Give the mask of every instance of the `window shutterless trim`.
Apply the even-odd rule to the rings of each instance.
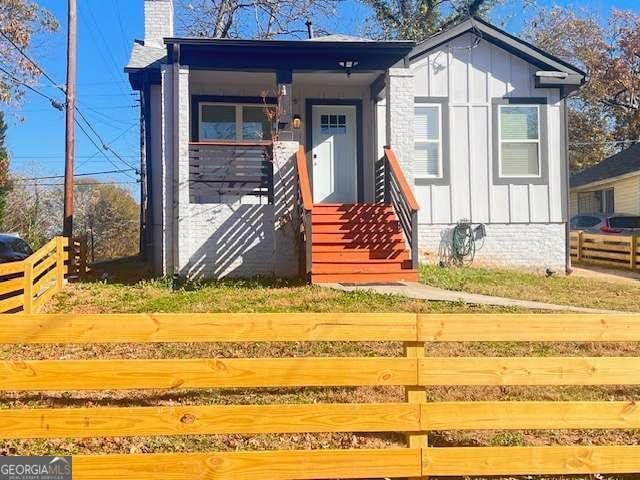
[[[414,97],[414,110],[416,106],[431,106],[438,105],[440,113],[440,177],[435,177],[420,175],[415,175],[415,166],[414,169],[414,181],[415,185],[449,185],[450,181],[450,160],[449,151],[450,145],[449,122],[449,101],[448,97]],[[414,140],[413,145],[415,150],[416,139],[414,133]]]
[[[547,104],[548,102],[546,97],[505,97],[505,98],[492,98],[492,156],[493,184],[498,185],[519,184],[523,185],[530,184],[548,184],[548,128],[547,117],[548,111]],[[501,149],[502,141],[500,137],[500,105],[511,105],[534,106],[538,106],[538,138],[539,146],[538,150],[539,166],[539,175],[535,176],[501,176]],[[534,143],[537,141],[517,140],[510,143]]]

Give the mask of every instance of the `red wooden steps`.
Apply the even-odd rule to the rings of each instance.
[[[383,204],[363,203],[365,204],[315,204],[312,211],[312,283],[372,283],[402,281],[417,281],[417,271],[412,269],[410,257],[399,221],[391,205]]]

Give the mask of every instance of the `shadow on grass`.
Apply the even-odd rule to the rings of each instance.
[[[81,280],[85,283],[103,283],[115,285],[134,285],[143,281],[155,280],[175,290],[194,291],[204,288],[213,287],[260,288],[285,288],[306,286],[307,282],[303,278],[283,279],[267,277],[209,279],[190,280],[183,277],[175,278],[154,276],[150,266],[140,255],[93,263],[87,276]]]

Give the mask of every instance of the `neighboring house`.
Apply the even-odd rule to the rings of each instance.
[[[579,173],[571,176],[570,183],[570,209],[571,215],[590,213],[626,213],[640,215],[640,144],[636,144],[624,150]]]
[[[147,249],[158,273],[203,276],[297,275],[304,267],[314,281],[386,281],[416,278],[417,261],[446,257],[453,227],[462,219],[486,226],[486,237],[476,261],[529,268],[564,270],[567,264],[566,234],[568,186],[565,97],[584,82],[584,72],[484,22],[472,18],[416,45],[406,41],[375,41],[339,35],[303,40],[247,40],[174,37],[171,0],[145,0],[145,42],[136,42],[127,68],[133,88],[141,91],[148,200],[145,218]],[[305,212],[299,190],[309,182],[314,208]]]

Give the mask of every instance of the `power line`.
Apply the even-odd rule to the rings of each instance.
[[[78,173],[74,174],[74,177],[91,176],[95,175],[112,174],[122,173],[127,171],[131,171],[133,169],[122,169],[118,170],[102,171],[96,172],[92,172]],[[64,178],[64,175],[52,175],[50,176],[45,176],[25,178],[19,178],[16,180],[21,181],[30,181],[61,178]]]
[[[25,58],[34,65],[37,70],[48,80],[66,94],[66,89],[58,85],[52,77],[3,31],[0,29],[0,34],[9,41],[14,48]],[[137,171],[134,166],[124,160],[120,155],[104,142],[101,136],[81,111],[76,104],[74,109],[98,139],[102,145],[102,149],[109,151],[124,164]],[[41,92],[14,77],[10,72],[1,67],[0,70],[11,77],[14,81],[23,85],[30,90],[39,95],[49,100],[54,108],[62,110],[64,104]],[[74,121],[98,149],[100,149],[93,140],[89,136],[87,132],[80,125],[76,118]],[[130,107],[122,107],[125,108],[132,108]],[[92,16],[94,15],[90,12]]]
[[[23,86],[34,93],[50,101],[51,105],[55,108],[59,110],[63,110],[64,101],[63,103],[54,98],[37,90],[27,83],[19,79],[12,74],[7,70],[0,66],[0,71],[6,75],[15,83],[19,84]]]
[[[111,182],[102,182],[80,183],[76,183],[76,187],[82,186],[84,187],[88,187],[102,185],[130,185],[139,184],[139,181],[115,181]],[[23,183],[17,182],[22,186],[31,186],[35,187],[42,186],[61,186],[65,184],[61,183]]]
[[[29,57],[24,50],[11,39],[4,31],[0,30],[0,34],[7,40],[8,40],[15,49],[25,58],[46,78],[54,85],[56,85],[61,91],[66,93],[65,88],[58,85],[56,83],[44,70],[40,65]]]
[[[78,120],[74,118],[74,122],[90,141],[100,152],[105,158],[108,162],[118,169],[120,168],[112,159],[107,156],[101,148],[89,134]],[[129,178],[136,179],[133,177],[125,173]],[[131,166],[129,165],[125,162],[126,166]],[[139,173],[137,169],[135,173]]]

